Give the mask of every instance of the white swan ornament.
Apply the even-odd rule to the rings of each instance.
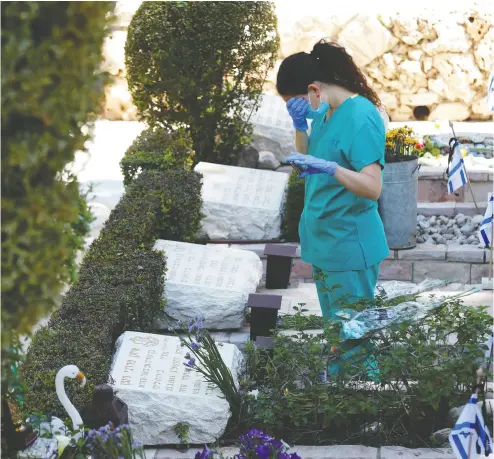
[[[85,386],[86,380],[85,375],[74,365],[67,365],[60,369],[57,374],[55,380],[56,393],[61,403],[72,421],[72,430],[76,433],[70,438],[70,432],[61,419],[52,416],[51,422],[41,422],[38,429],[40,437],[53,436],[49,439],[45,438],[38,438],[35,443],[25,450],[19,453],[19,458],[46,459],[54,457],[49,451],[53,450],[46,443],[56,443],[55,449],[57,449],[59,458],[71,439],[77,441],[83,434],[83,421],[78,411],[70,401],[66,394],[64,386],[64,381],[66,377],[77,380],[81,383],[81,387]]]

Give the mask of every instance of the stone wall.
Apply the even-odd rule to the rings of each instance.
[[[331,6],[313,8],[306,2],[295,4],[290,1],[290,15],[285,14],[288,9],[287,2],[276,1],[277,6],[281,46],[279,60],[275,68],[270,72],[265,91],[275,93],[274,84],[278,67],[284,57],[299,51],[310,51],[315,42],[322,38],[333,40],[345,46],[368,77],[380,96],[392,121],[406,121],[426,118],[436,120],[450,119],[456,121],[490,119],[492,115],[486,107],[487,80],[493,68],[494,44],[494,15],[487,5],[476,5],[471,1],[457,7],[438,11],[431,10],[391,12],[386,8],[377,6],[373,13],[344,11],[331,15]],[[115,84],[108,88],[104,118],[131,120],[135,118],[135,109],[132,105],[125,80],[124,47],[128,23],[140,0],[117,2],[118,24],[105,46],[104,54],[105,60],[104,66],[116,79]]]

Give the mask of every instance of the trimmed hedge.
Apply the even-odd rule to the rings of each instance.
[[[81,411],[90,402],[92,391],[96,385],[107,382],[115,339],[126,330],[152,332],[154,320],[163,307],[165,261],[162,253],[152,250],[155,240],[159,238],[181,241],[192,241],[200,226],[202,201],[201,196],[201,176],[193,171],[178,170],[174,171],[144,171],[127,189],[125,194],[112,212],[99,237],[93,242],[81,265],[78,279],[63,299],[61,307],[52,317],[48,326],[37,332],[29,349],[22,373],[28,390],[25,396],[25,412],[54,412],[61,416],[66,416],[56,396],[53,385],[56,372],[64,365],[75,364],[87,375],[88,385],[83,391],[79,391],[67,380],[66,385],[69,397]]]
[[[149,128],[142,132],[134,141],[125,154],[120,163],[121,168],[124,178],[124,183],[127,187],[137,176],[140,171],[149,169],[160,170],[167,170],[179,168],[186,170],[191,170],[193,162],[194,153],[192,149],[192,142],[188,133],[182,129],[173,131],[169,131],[163,128]]]
[[[140,117],[151,126],[160,126],[168,128],[185,127],[192,136],[197,162],[202,161],[229,164],[233,162],[240,147],[249,142],[251,127],[244,119],[244,112],[250,113],[262,92],[268,71],[274,66],[278,53],[279,41],[274,3],[266,1],[249,2],[239,1],[217,1],[201,2],[167,1],[163,2],[143,2],[135,13],[129,26],[125,50],[128,85]]]
[[[81,205],[78,184],[72,176],[61,180],[61,173],[73,159],[76,150],[84,150],[84,144],[90,138],[92,124],[104,98],[104,87],[108,77],[99,71],[103,41],[107,32],[108,15],[114,10],[114,2],[6,2],[1,5],[2,95],[1,129],[2,167],[2,387],[4,393],[8,386],[5,381],[10,378],[10,362],[6,351],[18,335],[29,333],[38,320],[52,310],[64,285],[71,280],[75,255],[82,242],[88,226],[78,225],[80,213],[87,217],[85,203]]]
[[[299,234],[298,229],[301,215],[304,207],[305,191],[305,180],[298,178],[298,173],[293,171],[289,179],[282,224],[282,238],[291,242],[299,242]]]

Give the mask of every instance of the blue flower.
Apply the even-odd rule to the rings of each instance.
[[[197,452],[195,456],[195,459],[213,459],[214,457],[215,452],[213,450],[209,449],[207,445],[205,445],[203,451],[201,452]]]
[[[188,329],[189,333],[198,332],[203,328],[204,328],[204,318],[202,317],[194,321],[191,321],[191,323]]]
[[[196,342],[192,341],[191,343],[191,347],[193,351],[195,351],[200,348],[200,344]]]
[[[263,444],[265,445],[259,445],[255,447],[255,451],[258,458],[263,459],[270,459],[271,447],[270,449],[269,445]]]
[[[190,368],[193,368],[195,363],[195,358],[192,357],[188,362],[184,363],[184,365]]]
[[[188,351],[185,356],[185,359],[190,359],[191,357],[190,353]]]

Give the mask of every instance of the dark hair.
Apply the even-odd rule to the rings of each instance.
[[[291,55],[284,60],[280,66],[277,76],[277,90],[280,95],[294,95],[305,94],[309,85],[317,81],[329,84],[335,84],[365,97],[377,106],[381,107],[381,102],[375,91],[370,88],[365,77],[356,65],[351,57],[343,47],[333,42],[327,42],[321,39],[313,48],[310,54],[302,52]]]

